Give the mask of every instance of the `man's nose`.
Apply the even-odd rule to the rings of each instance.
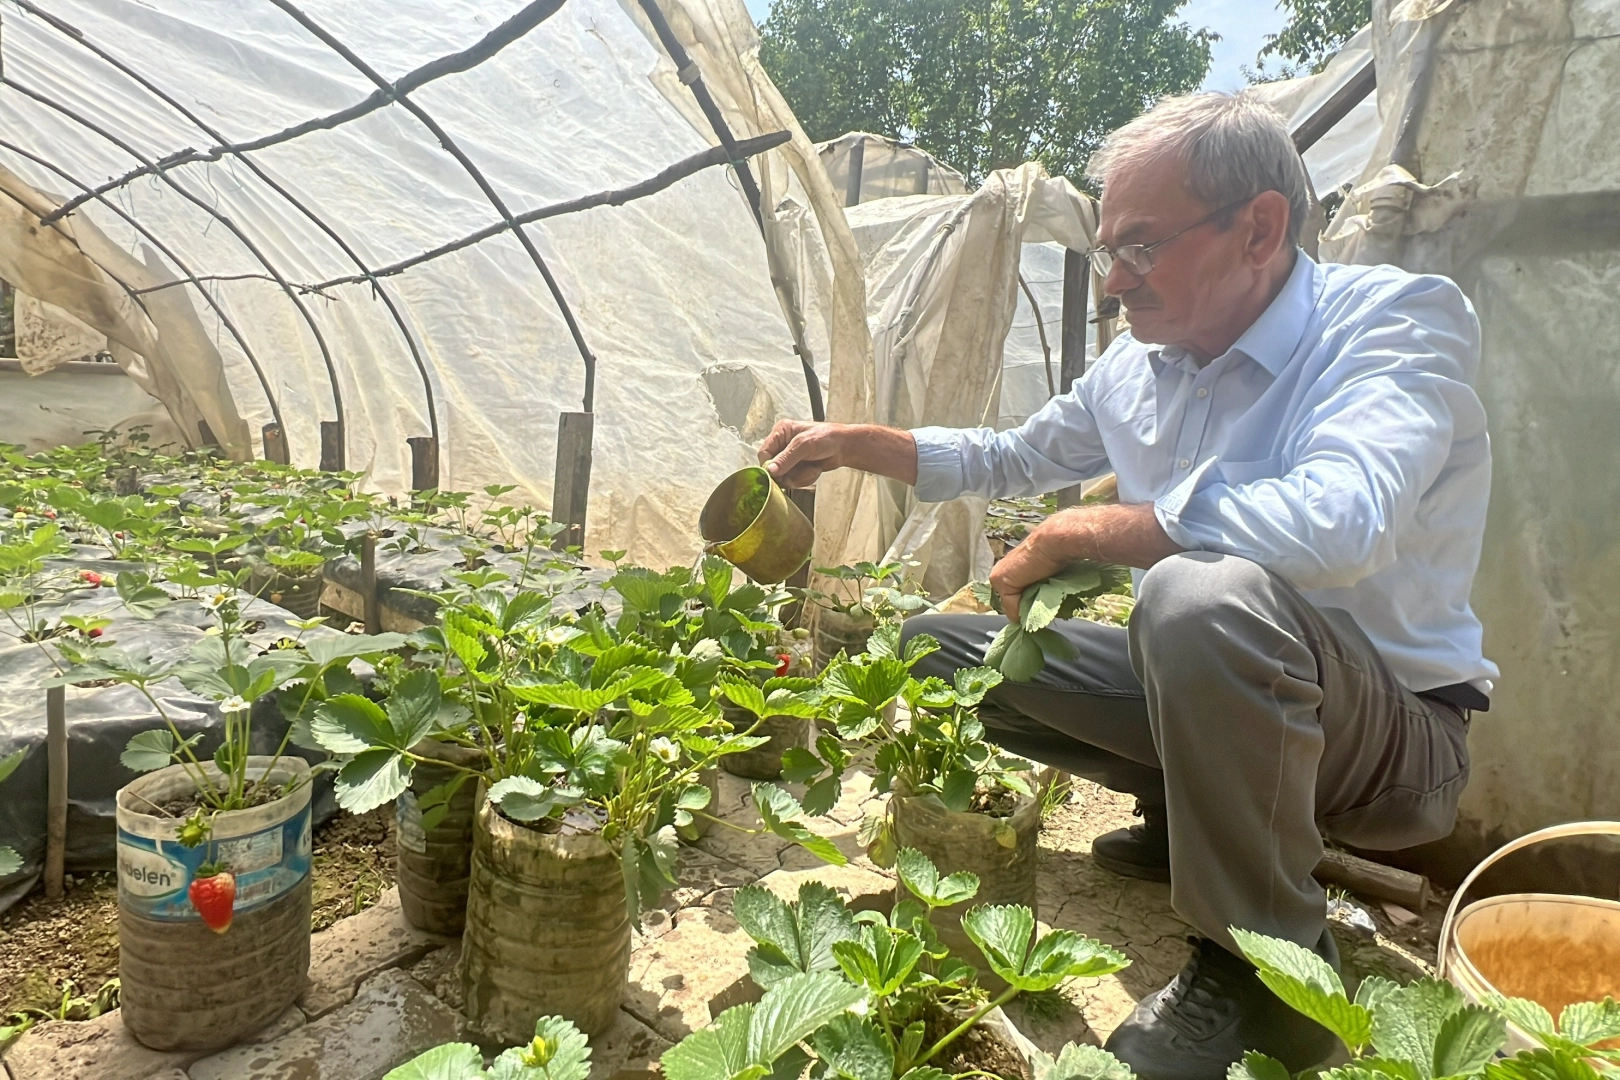
[[[1103,291],[1108,296],[1122,296],[1142,283],[1144,279],[1130,270],[1121,259],[1115,258],[1103,283]]]

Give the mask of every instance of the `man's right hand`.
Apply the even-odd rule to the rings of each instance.
[[[786,419],[778,421],[758,450],[759,461],[779,484],[788,488],[802,488],[812,486],[823,472],[842,467],[843,438],[848,425]]]

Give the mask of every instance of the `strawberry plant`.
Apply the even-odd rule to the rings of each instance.
[[[470,1042],[445,1044],[429,1050],[386,1074],[382,1080],[506,1080],[586,1080],[590,1073],[590,1050],[587,1037],[568,1021],[556,1016],[544,1016],[537,1021],[534,1038],[525,1045],[504,1050],[489,1069],[484,1068],[482,1052]]]
[[[1075,654],[1069,642],[1050,626],[1056,619],[1072,618],[1087,610],[1089,603],[1100,596],[1118,591],[1130,578],[1123,567],[1079,561],[1062,572],[1024,591],[1021,598],[1019,618],[1003,627],[986,651],[985,662],[1013,682],[1028,682],[1040,671],[1049,657],[1072,659]],[[1001,613],[1000,599],[984,583],[973,583],[974,594],[980,602]]]
[[[962,812],[984,809],[1000,792],[1033,796],[1027,762],[1004,755],[985,738],[985,728],[974,711],[987,692],[1002,681],[999,673],[989,668],[963,669],[950,685],[936,677],[918,680],[911,673],[916,663],[939,647],[928,635],[917,635],[900,651],[900,625],[892,623],[879,628],[870,638],[866,654],[837,660],[823,672],[813,691],[804,696],[833,727],[819,736],[813,749],[793,748],[784,755],[784,779],[808,785],[803,802],[808,813],[826,813],[841,797],[843,773],[862,748],[875,748],[874,790],[919,795],[936,793],[947,809]],[[757,710],[759,703],[726,683],[721,689],[738,704]],[[904,705],[908,719],[900,723],[896,706]],[[879,839],[870,835],[864,838],[870,845]]]
[[[412,635],[421,666],[398,677],[381,705],[353,692],[326,698],[314,711],[309,728],[318,745],[339,757],[336,792],[340,805],[357,814],[392,801],[408,789],[415,766],[431,759],[415,748],[426,737],[480,750],[481,761],[446,765],[457,775],[420,797],[424,829],[435,826],[460,784],[483,781],[491,804],[513,822],[544,830],[559,828],[564,820],[596,830],[621,860],[631,918],[672,886],[678,829],[690,825],[712,796],[698,775],[721,758],[764,741],[725,722],[711,688],[723,669],[748,670],[743,662],[709,639],[660,647],[637,631],[674,632],[689,598],[679,598],[655,625],[641,613],[612,623],[596,608],[581,615],[553,608],[553,599],[573,586],[569,575],[559,575],[548,592],[524,590],[510,596],[488,587],[441,595],[440,625]],[[760,786],[755,794],[766,828],[838,863],[844,858],[835,846],[798,823],[802,810],[785,792]],[[701,592],[711,601],[733,595],[715,574]],[[730,608],[719,608],[721,622],[747,617]]]
[[[792,590],[800,599],[845,616],[865,619],[874,625],[901,620],[933,607],[915,584],[907,579],[908,572],[919,565],[915,560],[904,559],[882,562],[862,561],[855,564],[816,568],[815,574],[839,583],[831,593],[816,589]]]
[[[1289,942],[1234,928],[1235,940],[1262,980],[1283,1002],[1337,1035],[1352,1055],[1349,1063],[1322,1072],[1324,1080],[1453,1080],[1458,1077],[1491,1080],[1598,1080],[1603,1076],[1620,1076],[1620,1050],[1598,1048],[1602,1043],[1620,1037],[1620,1004],[1611,999],[1567,1006],[1556,1024],[1546,1010],[1532,1001],[1499,997],[1485,1004],[1470,1004],[1453,984],[1428,977],[1405,986],[1374,976],[1363,979],[1353,1000],[1348,997],[1337,973],[1318,954]],[[1289,1074],[1281,1062],[1251,1051],[1229,1074],[1231,1080],[1283,1080]],[[1508,1019],[1543,1045],[1508,1058],[1497,1057],[1508,1038]]]
[[[20,870],[23,865],[20,855],[13,849],[8,846],[0,845],[0,879],[6,878]],[[27,753],[25,746],[0,760],[0,785],[20,766]]]
[[[931,922],[932,911],[973,898],[980,883],[971,873],[940,877],[934,865],[917,851],[903,849],[896,864],[907,895],[889,912],[852,913],[832,889],[814,881],[802,884],[796,901],[786,902],[759,884],[739,889],[734,899],[735,918],[756,943],[747,956],[751,977],[765,992],[758,1004],[733,1007],[665,1053],[661,1067],[668,1080],[740,1080],[803,1075],[850,1080],[946,1080],[941,1067],[954,1043],[997,1008],[1022,993],[1050,990],[1075,977],[1096,977],[1122,970],[1130,961],[1108,946],[1063,929],[1037,936],[1033,914],[1021,906],[979,906],[962,919],[983,960],[1008,984],[993,998],[978,986],[976,968],[941,945]],[[1066,1050],[1060,1058],[1068,1068],[1103,1052]],[[1081,1075],[1048,1071],[1052,1080]]]

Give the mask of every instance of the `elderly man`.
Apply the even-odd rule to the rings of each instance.
[[[1127,630],[1079,620],[1054,625],[1074,645],[1076,659],[1049,662],[1031,684],[999,686],[982,715],[1004,747],[1136,796],[1141,824],[1097,838],[1093,858],[1116,873],[1170,882],[1175,910],[1203,935],[1187,967],[1112,1034],[1107,1046],[1149,1080],[1220,1080],[1245,1049],[1264,1050],[1297,1071],[1331,1052],[1332,1036],[1281,1004],[1234,952],[1233,926],[1286,938],[1338,963],[1314,871],[1326,836],[1371,849],[1396,849],[1446,836],[1468,773],[1466,739],[1470,710],[1485,710],[1496,669],[1481,654],[1481,627],[1468,605],[1486,514],[1491,469],[1484,412],[1472,386],[1480,340],[1472,308],[1452,281],[1381,267],[1317,265],[1297,247],[1309,200],[1303,165],[1279,116],[1250,97],[1209,94],[1166,101],[1113,134],[1091,165],[1104,190],[1094,265],[1126,311],[1130,327],[1074,386],[1013,431],[889,428],[783,421],[759,451],[779,481],[802,487],[830,468],[853,467],[911,483],[922,501],[1038,494],[1114,470],[1120,503],[1056,512],[997,564],[990,580],[1006,611],[1017,612],[1021,592],[1079,559],[1136,567],[1136,604]],[[1002,616],[929,616],[906,624],[941,641],[928,673],[980,664]]]

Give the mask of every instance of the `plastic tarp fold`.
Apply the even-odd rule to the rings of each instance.
[[[866,259],[868,320],[872,331],[874,362],[866,371],[833,374],[857,407],[841,419],[909,428],[928,425],[1001,427],[1005,350],[1016,311],[1023,303],[1018,277],[1026,244],[1053,244],[1082,251],[1092,246],[1096,225],[1094,204],[1065,180],[1048,177],[1039,165],[995,172],[971,195],[885,199],[846,208]],[[919,504],[903,484],[841,470],[819,481],[817,505],[818,557],[832,565],[901,554],[921,561],[922,583],[931,594],[943,596],[988,573],[991,557],[983,535],[984,498],[966,497],[944,504]],[[1048,252],[1044,259],[1058,261],[1056,311],[1042,310],[1044,318],[1061,317],[1061,254]]]

